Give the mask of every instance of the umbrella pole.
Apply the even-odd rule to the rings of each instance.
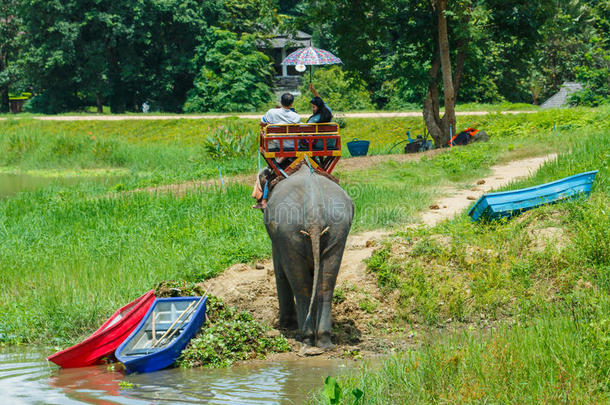
[[[314,66],[310,65],[310,73],[309,77],[310,81],[309,79],[310,85],[312,82],[312,73],[313,67]]]

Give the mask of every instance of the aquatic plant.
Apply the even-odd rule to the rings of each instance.
[[[235,308],[228,306],[219,298],[210,295],[208,302],[207,323],[198,336],[193,339],[189,345],[183,352],[178,362],[182,367],[227,367],[236,361],[257,358],[264,358],[266,354],[290,351],[290,346],[284,336],[268,336],[269,327],[254,320],[251,314],[245,311],[239,311]]]

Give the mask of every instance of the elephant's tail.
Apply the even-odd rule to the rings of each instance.
[[[314,305],[317,298],[320,279],[320,241],[322,234],[326,232],[328,228],[321,232],[319,227],[313,226],[310,230],[309,234],[312,246],[312,251],[314,264],[314,268],[312,292],[309,306],[305,322],[305,326],[311,321]],[[315,337],[317,327],[316,322],[312,322]]]

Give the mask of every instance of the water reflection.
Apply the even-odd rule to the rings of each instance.
[[[176,368],[147,374],[124,375],[123,373],[108,371],[104,365],[75,369],[60,369],[46,361],[41,353],[14,352],[0,354],[0,390],[5,398],[10,398],[10,403],[21,404],[101,404],[105,405],[128,404],[187,404],[196,403],[219,404],[263,404],[304,403],[311,390],[321,388],[326,375],[340,375],[355,364],[338,360],[304,359],[300,361],[288,361],[266,362],[223,369],[193,369],[189,370]],[[121,389],[119,384],[122,380],[133,384],[133,388]]]

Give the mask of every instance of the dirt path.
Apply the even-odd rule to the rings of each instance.
[[[435,225],[445,219],[452,217],[468,207],[471,203],[486,193],[509,184],[514,181],[528,176],[532,174],[545,162],[556,158],[557,154],[550,154],[550,155],[513,161],[503,165],[493,166],[491,175],[483,179],[479,180],[468,189],[449,188],[444,192],[445,196],[430,206],[430,209],[424,212],[421,217],[421,221],[425,224],[431,226]]]
[[[147,115],[143,114],[139,115],[61,115],[35,116],[34,119],[45,121],[110,121],[133,120],[163,120],[186,119],[220,119],[234,117],[246,119],[260,119],[261,114],[223,114],[201,115]],[[346,118],[386,118],[409,117],[422,117],[422,112],[369,112],[353,113],[339,113],[338,116]],[[475,111],[471,112],[455,112],[459,116],[474,116],[487,115],[496,111]],[[525,114],[534,113],[538,111],[497,111],[502,114]],[[303,119],[309,118],[310,114],[300,114]],[[0,121],[7,119],[0,117]]]
[[[337,165],[336,169],[339,173],[343,171],[360,170],[374,166],[380,163],[392,160],[398,162],[413,161],[415,162],[421,160],[424,156],[430,157],[448,150],[449,149],[436,149],[416,154],[402,154],[380,155],[347,158],[341,159]],[[182,195],[187,191],[209,186],[221,186],[220,178],[191,181],[137,189],[128,192],[171,193],[178,195]],[[241,184],[252,185],[255,180],[255,173],[230,176],[224,176],[224,185],[237,183]]]
[[[339,298],[333,305],[334,335],[335,349],[323,355],[327,357],[351,356],[355,353],[365,356],[372,356],[393,349],[400,349],[417,344],[416,325],[413,330],[398,330],[392,327],[397,297],[382,294],[377,287],[375,278],[366,272],[365,260],[371,256],[381,240],[392,234],[384,229],[356,234],[349,236],[340,271],[335,292],[340,291]],[[253,265],[241,264],[233,266],[217,277],[203,283],[203,288],[241,309],[250,311],[256,318],[277,328],[278,307],[272,263],[269,259]],[[552,154],[547,156],[520,160],[492,167],[492,175],[475,182],[476,186],[466,190],[451,188],[446,189],[444,196],[422,215],[422,222],[431,226],[460,212],[481,195],[532,173],[548,160],[554,159],[556,155]],[[272,334],[285,333],[294,348],[293,352],[276,356],[280,358],[293,358],[299,356],[300,344],[294,340],[293,332],[274,329]]]

